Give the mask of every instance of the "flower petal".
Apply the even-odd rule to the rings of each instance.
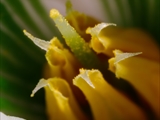
[[[118,78],[122,78],[130,82],[137,90],[141,95],[141,96],[145,98],[146,101],[150,104],[152,108],[159,117],[160,117],[159,110],[160,110],[159,105],[160,98],[159,93],[159,84],[158,84],[160,81],[159,77],[160,75],[159,70],[160,72],[160,67],[159,69],[160,64],[159,62],[153,61],[137,56],[131,58],[129,58],[119,62],[115,64],[115,58],[111,58],[109,61],[109,69],[113,72],[115,73]],[[123,54],[125,53],[120,53]],[[116,51],[115,52],[116,54]],[[115,56],[116,58],[116,55]]]
[[[58,117],[62,117],[69,120],[84,120],[86,119],[84,115],[81,111],[74,97],[68,84],[65,80],[57,78],[52,78],[54,79],[49,79],[49,87],[45,87],[46,93],[46,98],[47,102],[48,112],[51,112],[51,114],[54,118],[58,119]],[[57,109],[56,111],[56,107],[58,107]],[[56,115],[57,113],[57,117],[55,117]],[[58,113],[59,110],[59,115]],[[63,120],[65,119],[60,119]],[[55,115],[54,113],[55,111]]]
[[[63,47],[63,46],[57,38],[53,38],[50,42],[50,44],[45,56],[47,60],[47,64],[45,65],[44,74],[44,78],[49,79],[47,78],[58,77],[65,79],[69,84],[71,88],[72,89],[75,96],[78,101],[79,102],[83,105],[86,104],[86,100],[82,98],[84,98],[84,96],[80,90],[72,84],[72,79],[78,74],[78,70],[80,66],[78,62],[71,52],[67,49]]]
[[[46,51],[46,56],[45,54],[49,67],[48,71],[46,68],[45,73],[45,77],[49,78],[50,77],[55,77],[53,76],[61,77],[65,79],[69,82],[78,74],[77,71],[77,70],[79,66],[79,65],[75,63],[79,63],[77,61],[70,51],[63,47],[63,46],[59,41],[57,38],[53,38],[50,42],[50,45],[47,52]]]
[[[81,70],[79,75],[74,79],[73,83],[82,90],[89,102],[92,109],[92,110],[95,120],[108,120],[106,119],[113,120],[121,119],[126,120],[130,119],[135,120],[144,120],[146,119],[142,110],[128,99],[128,98],[119,92],[107,83],[104,79],[101,73],[97,70]],[[90,83],[87,82],[89,78],[90,82]],[[92,85],[89,84],[92,83]],[[130,107],[131,109],[128,108]]]
[[[159,49],[157,45],[154,42],[153,38],[152,38],[146,33],[140,30],[136,29],[124,29],[117,27],[111,26],[107,26],[109,27],[106,27],[100,31],[99,32],[96,38],[91,34],[92,35],[91,46],[97,53],[103,53],[111,57],[113,57],[114,56],[112,52],[115,49],[119,49],[126,52],[136,52],[140,51],[144,53],[141,56],[148,58],[152,60],[158,61],[160,60],[159,53]],[[92,29],[94,29],[93,27]]]
[[[63,79],[59,78],[52,78],[45,80],[46,79],[41,79],[34,90],[33,89],[32,96],[38,90],[43,87],[45,87],[46,96],[46,100],[47,112],[50,120],[56,120],[54,119],[61,120],[84,120],[86,119],[84,115],[80,109],[80,108],[77,103],[73,95],[68,83]]]

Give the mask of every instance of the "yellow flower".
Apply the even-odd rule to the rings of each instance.
[[[64,46],[55,36],[49,43],[34,37],[26,31],[24,30],[25,35],[32,39],[35,44],[46,51],[46,55],[47,63],[44,70],[44,78],[42,78],[32,92],[31,97],[41,88],[44,87],[45,89],[46,107],[49,119],[52,120],[85,120],[90,119],[82,109],[87,103],[89,104],[94,120],[139,120],[156,119],[160,118],[159,97],[159,49],[153,42],[152,38],[140,30],[134,29],[125,29],[117,27],[113,24],[99,23],[94,19],[69,9],[66,19],[55,9],[51,9],[50,16],[53,19],[64,38],[68,47]],[[110,71],[114,72],[116,77],[114,77]],[[103,54],[106,55],[102,58],[99,54]],[[125,91],[122,87],[126,88],[127,86],[128,91]],[[91,41],[89,38],[87,34],[91,35]],[[134,91],[133,96],[131,91]],[[92,23],[88,24],[90,20]],[[65,20],[68,19],[69,23]],[[83,20],[82,24],[80,20]],[[151,47],[149,49],[145,47]],[[124,81],[127,84],[123,84]],[[138,98],[132,98],[136,96]]]

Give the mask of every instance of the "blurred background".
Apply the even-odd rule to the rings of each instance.
[[[34,99],[30,97],[31,92],[41,77],[44,63],[45,63],[44,51],[35,46],[23,33],[23,29],[25,29],[31,33],[36,37],[46,40],[50,40],[52,37],[56,36],[63,41],[60,34],[49,16],[49,11],[53,8],[57,9],[65,16],[65,4],[66,0],[0,0],[0,81],[0,110],[6,114],[17,116],[27,119],[32,120],[38,119],[39,120],[45,120],[45,111],[44,92],[45,91],[41,90],[35,95]],[[157,45],[160,45],[160,0],[71,0],[73,5],[74,9],[91,16],[103,22],[111,23],[115,23],[119,26],[126,27],[135,27],[140,28],[144,30],[153,36]]]

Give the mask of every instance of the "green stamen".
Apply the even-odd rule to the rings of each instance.
[[[50,16],[54,21],[56,25],[60,31],[63,36],[65,40],[67,45],[69,46],[71,50],[82,65],[86,68],[98,68],[100,62],[99,61],[99,60],[96,55],[91,49],[88,44],[88,43],[85,42],[85,41],[75,30],[66,20],[56,9],[52,9],[50,12]]]

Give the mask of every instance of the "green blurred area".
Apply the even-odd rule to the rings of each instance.
[[[160,45],[160,34],[159,36],[160,30],[160,9],[160,1],[158,0],[124,0],[123,2],[120,0],[113,0],[113,2],[118,9],[119,13],[120,13],[120,17],[119,19],[115,19],[114,10],[112,9],[111,11],[111,7],[109,3],[110,0],[101,0],[102,2],[103,7],[105,11],[108,15],[109,16],[109,20],[108,22],[116,23],[118,26],[127,27],[134,27],[139,28],[147,32],[152,35],[153,39],[154,38],[158,45]],[[127,16],[125,13],[129,13],[131,14]],[[127,5],[126,7],[123,5]],[[130,18],[130,22],[129,20]],[[117,24],[118,23],[120,24]]]

